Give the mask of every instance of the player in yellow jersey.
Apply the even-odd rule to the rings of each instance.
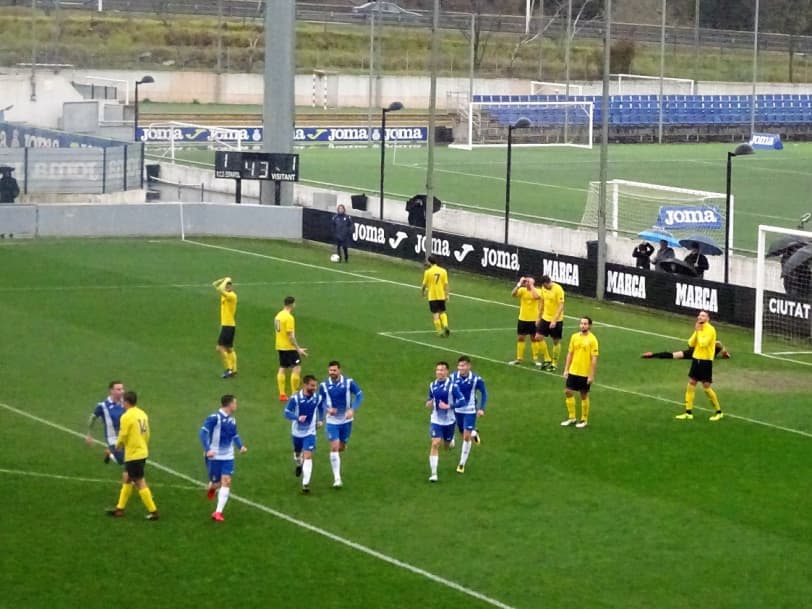
[[[538,320],[538,333],[537,338],[539,342],[538,348],[543,360],[540,368],[555,372],[560,358],[561,347],[560,343],[563,335],[563,327],[565,294],[563,288],[558,284],[552,281],[550,277],[546,275],[541,278],[541,286],[539,290],[543,302],[540,308],[540,314]],[[552,356],[551,356],[545,339],[549,336],[552,340]]]
[[[446,309],[446,305],[449,298],[449,288],[447,271],[439,265],[436,257],[430,255],[427,259],[427,267],[424,272],[421,288],[421,296],[427,298],[430,311],[433,317],[433,325],[438,335],[448,337],[450,333]]]
[[[126,478],[122,485],[118,501],[114,508],[107,510],[108,514],[115,517],[122,517],[128,501],[133,491],[133,487],[137,488],[142,502],[149,512],[147,516],[147,520],[158,520],[159,516],[153,497],[144,477],[145,466],[149,451],[150,428],[147,414],[137,406],[137,394],[133,391],[125,391],[123,398],[125,411],[120,420],[120,429],[116,445],[117,450],[124,449],[124,463]]]
[[[274,321],[275,339],[275,347],[278,352],[279,360],[279,367],[277,375],[277,382],[280,402],[288,403],[288,395],[286,391],[286,370],[291,369],[290,382],[292,395],[298,391],[301,383],[301,356],[307,356],[307,349],[299,346],[295,334],[295,319],[292,314],[295,307],[295,297],[287,296],[284,300],[284,307],[275,317]]]
[[[598,339],[591,333],[592,319],[588,317],[582,317],[579,321],[579,332],[572,335],[570,341],[563,376],[565,380],[565,403],[569,417],[561,422],[561,426],[569,426],[575,424],[575,428],[585,428],[588,424],[590,405],[589,393],[591,385],[594,381],[599,351]],[[576,406],[574,394],[577,390],[580,394],[581,402],[581,419],[576,421]]]
[[[215,280],[212,284],[220,295],[220,319],[221,327],[216,349],[221,355],[224,367],[222,378],[229,378],[237,374],[237,356],[234,346],[234,341],[236,326],[237,295],[233,288],[233,283],[230,276]]]
[[[509,365],[522,364],[526,344],[528,337],[531,343],[531,351],[533,360],[538,366],[538,343],[535,339],[536,333],[536,321],[539,315],[540,295],[535,286],[534,277],[522,276],[512,291],[511,296],[519,299],[519,310],[517,330],[516,359],[509,361]]]
[[[710,416],[710,421],[718,421],[722,419],[723,415],[717,395],[711,386],[712,382],[712,376],[713,360],[715,356],[716,336],[715,328],[710,324],[708,312],[703,310],[697,316],[693,333],[689,339],[688,344],[693,350],[691,367],[689,373],[689,379],[685,394],[685,412],[674,417],[679,420],[692,420],[696,383],[701,382],[705,393],[715,410],[714,414]]]

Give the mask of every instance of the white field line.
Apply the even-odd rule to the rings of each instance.
[[[92,483],[98,483],[119,486],[121,485],[121,480],[115,478],[103,479],[61,475],[48,473],[0,468],[0,474],[4,474],[52,479],[75,482]],[[199,486],[169,484],[151,483],[151,486],[189,490],[199,490]]]
[[[594,382],[593,386],[650,400],[682,406],[682,402],[659,396]],[[743,416],[731,414],[726,411],[724,417],[736,419],[809,438],[812,438],[812,433],[767,422]],[[459,353],[460,349],[453,349],[444,345],[440,345],[411,339],[400,336],[401,332],[378,332],[379,335],[388,338],[418,345],[445,352]],[[466,351],[466,355],[476,359],[506,366],[510,365],[505,361]],[[515,369],[519,369],[543,375],[559,381],[563,380],[560,375],[547,373],[536,369],[523,366],[510,366]],[[694,406],[695,410],[712,411],[704,407]]]
[[[500,609],[515,609],[514,607],[452,581],[368,547],[337,535],[321,528],[298,519],[265,505],[232,493],[230,499],[252,507],[277,518],[343,545],[396,567],[420,576],[446,587]],[[37,416],[4,403],[0,403],[0,407],[18,415],[74,436],[84,438],[85,434],[76,431],[59,424]],[[192,477],[150,459],[149,466],[195,485],[202,490],[207,485]]]
[[[69,291],[102,290],[154,289],[176,289],[199,288],[212,288],[211,284],[192,284],[171,283],[167,284],[146,284],[124,285],[77,285],[55,286],[14,286],[0,287],[0,292],[24,292],[47,291]],[[237,288],[242,287],[298,285],[335,284],[356,284],[373,283],[377,280],[371,278],[366,279],[348,280],[302,281],[260,282],[242,282],[235,284]]]
[[[371,278],[352,271],[348,271],[328,266],[319,265],[271,255],[201,242],[189,239],[184,239],[183,243],[235,253],[307,268],[329,271],[347,276],[360,277],[374,282],[419,290],[421,286],[380,278]],[[677,337],[645,330],[610,324],[595,322],[594,325],[607,328],[616,329],[657,337],[682,341],[687,343],[687,338]],[[513,303],[508,303],[452,292],[453,299],[462,299],[487,304],[517,309],[517,305]],[[572,316],[565,316],[566,318],[575,320],[580,318]],[[173,240],[166,243],[175,243]]]
[[[767,354],[761,353],[760,356],[772,359],[803,365],[808,366],[812,366],[812,362],[808,362],[794,359],[786,357],[781,357],[776,354]],[[800,352],[797,354],[808,354],[808,352]]]

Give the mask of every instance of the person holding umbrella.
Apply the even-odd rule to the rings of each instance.
[[[14,168],[9,166],[0,166],[0,203],[14,203],[16,198],[20,192],[18,184],[16,180],[11,174],[14,170]]]
[[[704,274],[709,268],[709,264],[706,256],[702,254],[698,246],[690,250],[692,251],[685,257],[684,261],[690,265],[695,269],[698,278],[703,278]]]
[[[656,254],[652,262],[656,269],[658,263],[666,260],[675,259],[675,254],[674,249],[671,247],[666,239],[661,239],[659,242],[659,247],[656,252]]]

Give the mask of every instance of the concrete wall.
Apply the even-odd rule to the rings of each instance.
[[[5,238],[56,237],[120,237],[139,236],[162,237],[180,237],[182,225],[186,236],[229,236],[250,238],[301,239],[302,208],[247,205],[192,204],[154,203],[141,205],[0,205],[0,235]]]

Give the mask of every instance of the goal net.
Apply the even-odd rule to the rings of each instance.
[[[616,179],[607,182],[606,199],[606,225],[608,230],[630,238],[637,238],[638,233],[654,228],[671,234],[677,241],[696,235],[704,235],[724,250],[725,231],[729,231],[731,249],[733,249],[733,200],[731,196],[730,219],[726,217],[726,193],[720,193]],[[592,229],[597,228],[600,191],[600,182],[594,181],[590,183],[581,225]]]
[[[758,229],[758,236],[754,338],[754,353],[792,360],[812,366],[812,270],[809,265],[812,260],[812,232],[762,225]]]
[[[530,95],[567,95],[567,83],[557,82],[535,81],[531,81],[531,86]],[[579,96],[583,95],[583,85],[578,85],[571,83],[569,85],[569,95],[572,96],[574,95]]]
[[[453,147],[469,150],[482,147],[506,147],[508,137],[508,127],[522,118],[530,120],[530,127],[513,129],[512,145],[529,147],[554,146],[565,146],[591,149],[593,137],[593,103],[582,101],[546,101],[486,102],[476,101],[469,104],[467,116],[463,115],[465,122],[457,131]]]

